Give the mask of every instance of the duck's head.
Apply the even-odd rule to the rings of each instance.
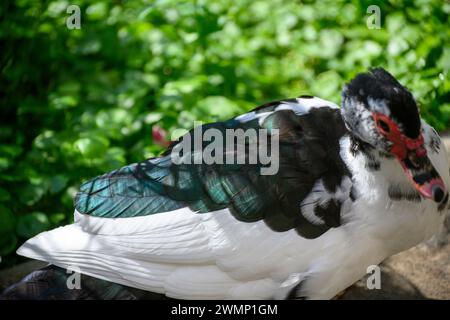
[[[396,80],[393,76],[383,69],[376,68],[367,73],[358,74],[344,89],[342,95],[342,115],[348,128],[354,137],[370,145],[377,150],[391,154],[398,160],[409,179],[417,191],[424,197],[439,203],[443,200],[447,192],[444,182],[430,161],[424,143],[418,107],[412,94]]]

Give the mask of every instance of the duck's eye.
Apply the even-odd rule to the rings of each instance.
[[[391,132],[390,131],[390,128],[388,124],[386,122],[382,120],[378,120],[377,123],[378,127],[380,128],[382,132],[387,133]]]

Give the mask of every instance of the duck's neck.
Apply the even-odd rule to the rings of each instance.
[[[382,228],[373,231],[381,239],[393,239],[395,236],[398,241],[385,242],[392,254],[406,249],[424,240],[428,239],[437,232],[442,224],[444,215],[440,214],[434,201],[424,199],[412,186],[399,161],[394,157],[384,154],[349,135],[346,140],[342,140],[342,151],[346,156],[345,161],[352,174],[356,207],[355,211],[357,216],[368,222],[365,224],[377,228],[379,221],[383,221]]]
[[[409,183],[408,179],[401,166],[394,156],[382,151],[378,150],[354,136],[350,134],[343,149],[346,150],[347,155],[346,162],[353,175],[353,181],[364,196],[372,199],[375,197],[379,198],[382,197],[405,197],[414,198],[416,193]]]

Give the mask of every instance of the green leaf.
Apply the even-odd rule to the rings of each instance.
[[[58,175],[51,177],[49,183],[50,184],[49,188],[49,192],[52,194],[58,193],[59,192],[65,188],[67,184],[69,179],[67,176],[63,175]]]
[[[227,98],[222,96],[210,96],[203,99],[198,102],[197,107],[202,113],[217,117],[224,120],[232,117],[236,115],[240,110],[239,106],[234,102]]]
[[[106,3],[102,2],[101,2],[90,5],[86,10],[86,13],[89,19],[94,20],[99,20],[104,19],[108,11],[108,7]]]
[[[5,256],[11,253],[16,249],[17,245],[17,239],[14,233],[10,232],[8,233],[0,233],[0,257]]]
[[[21,146],[17,145],[0,145],[0,154],[3,155],[4,155],[10,158],[15,158],[22,153],[23,150]]]
[[[6,201],[10,200],[11,196],[9,192],[2,188],[0,188],[0,201]]]
[[[66,215],[63,213],[52,213],[54,214],[50,214],[49,221],[50,219],[50,223],[54,226],[58,226],[61,225],[64,220],[66,219]]]
[[[107,150],[109,145],[109,141],[107,139],[98,137],[94,137],[90,138],[82,138],[76,141],[74,145],[81,153],[81,154],[87,158],[98,158],[102,157]]]
[[[66,96],[52,96],[51,99],[51,106],[58,110],[61,109],[65,109],[75,107],[78,103],[78,98],[74,96],[68,95]]]
[[[20,202],[28,206],[34,205],[36,203],[42,198],[46,191],[47,186],[41,185],[40,185],[29,184],[22,188],[18,194]]]
[[[126,163],[124,150],[120,148],[110,148],[106,153],[104,156],[105,170],[106,171],[110,171],[121,167],[125,165]]]
[[[10,167],[11,163],[11,162],[8,158],[2,157],[0,157],[0,171],[3,170],[4,170]]]
[[[161,113],[151,113],[147,115],[146,114],[145,120],[144,120],[146,124],[151,124],[155,123],[159,121],[163,118],[163,114]]]
[[[0,205],[0,233],[3,233],[8,232],[14,230],[15,224],[15,218],[11,210],[6,207],[2,205]]]
[[[19,217],[19,222],[18,220],[16,231],[19,236],[26,238],[30,238],[50,228],[50,223],[48,217],[44,213],[40,212],[32,212],[34,213],[27,214]]]

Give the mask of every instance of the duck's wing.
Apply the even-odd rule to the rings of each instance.
[[[276,164],[250,163],[250,144],[255,142],[252,137],[231,143],[231,147],[222,153],[224,162],[226,155],[241,156],[237,150],[245,149],[242,164],[196,163],[195,130],[176,143],[161,157],[130,165],[94,179],[84,184],[75,200],[76,213],[75,224],[38,235],[19,249],[19,254],[47,261],[60,266],[78,266],[83,273],[122,284],[183,298],[268,297],[273,293],[274,280],[269,277],[276,259],[286,259],[292,252],[286,249],[286,244],[295,242],[306,247],[307,238],[316,238],[328,230],[341,224],[340,218],[343,207],[350,198],[350,173],[341,158],[339,141],[346,132],[338,109],[320,99],[299,98],[275,102],[262,106],[247,114],[225,122],[210,124],[200,128],[201,133],[217,137],[214,133],[222,133],[225,138],[228,129],[249,131],[256,130],[258,145],[270,149],[278,143],[280,156],[271,158]],[[181,148],[182,163],[175,163],[173,156],[186,141],[191,141],[191,149]],[[276,168],[274,174],[263,175],[261,169]],[[224,145],[229,146],[229,141],[224,141]]]
[[[164,156],[130,165],[96,178],[83,184],[75,200],[75,208],[80,213],[95,217],[114,218],[137,217],[164,213],[183,208],[200,213],[229,209],[237,220],[248,222],[263,220],[275,231],[284,231],[296,228],[301,235],[312,238],[339,224],[339,212],[307,212],[306,208],[317,211],[316,205],[332,198],[349,173],[340,156],[339,140],[345,131],[338,109],[325,106],[314,108],[322,100],[302,98],[276,102],[264,105],[249,113],[229,121],[210,124],[194,129],[167,150]],[[213,151],[214,163],[208,163],[207,157],[211,155],[209,142],[223,138],[221,142],[213,141],[222,148]],[[229,131],[241,137],[230,139]],[[264,159],[260,158],[271,152],[272,157]],[[261,164],[264,160],[271,163]]]

